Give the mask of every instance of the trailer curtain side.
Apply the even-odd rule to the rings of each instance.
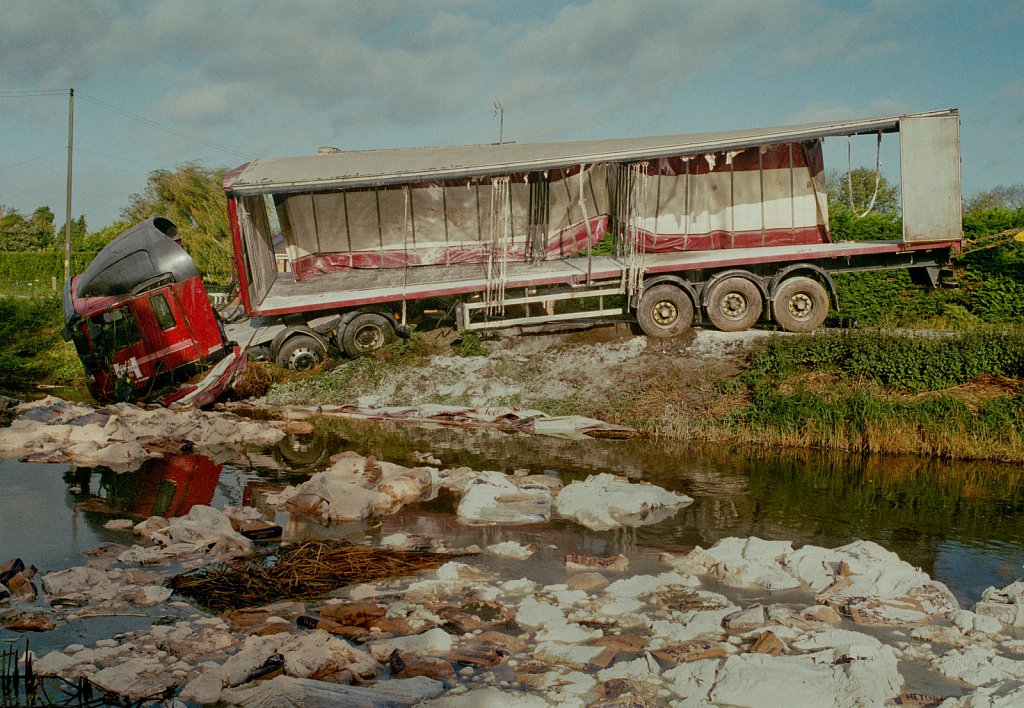
[[[650,253],[826,242],[828,218],[820,140],[623,163],[610,162],[567,166],[561,169],[385,186],[273,194],[273,206],[293,276],[297,281],[352,268],[394,268],[502,261],[533,262],[577,256],[610,235],[614,252],[623,252],[626,238],[638,239],[637,250]],[[247,196],[240,199],[245,215],[242,226],[251,260],[270,263],[271,223],[262,196]],[[252,263],[257,302],[275,277],[270,268]]]

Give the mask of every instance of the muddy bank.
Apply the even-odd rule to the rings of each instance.
[[[498,337],[483,342],[484,355],[456,356],[446,347],[434,352],[345,362],[326,372],[298,381],[276,384],[259,405],[347,405],[387,407],[444,404],[482,408],[504,406],[539,409],[553,415],[581,415],[636,428],[665,438],[718,444],[816,448],[858,453],[911,454],[949,459],[1024,460],[1024,434],[1019,374],[1024,348],[1013,333],[912,333],[827,330],[810,335],[789,335],[757,329],[734,334],[699,328],[671,341],[634,336],[626,325],[603,325],[576,332]],[[1002,361],[1003,373],[988,364]]]
[[[315,405],[347,403],[360,406],[412,406],[440,404],[488,408],[507,406],[540,410],[552,415],[581,415],[670,435],[679,417],[703,418],[714,413],[721,402],[715,392],[716,383],[746,369],[753,345],[773,335],[761,329],[735,333],[696,329],[675,340],[653,340],[633,334],[627,325],[605,325],[568,333],[495,337],[484,342],[485,355],[460,357],[450,351],[402,360],[358,360],[341,365],[325,373],[278,385],[256,405]]]

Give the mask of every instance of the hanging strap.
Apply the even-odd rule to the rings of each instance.
[[[876,151],[875,188],[871,200],[866,209],[863,213],[858,213],[854,207],[852,189],[852,136],[848,136],[848,170],[847,174],[849,206],[851,210],[856,218],[863,218],[869,214],[875,205],[879,191],[880,183],[880,150],[882,135],[880,130],[877,134]]]

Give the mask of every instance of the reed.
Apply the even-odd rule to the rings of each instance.
[[[253,607],[283,599],[312,600],[345,585],[407,575],[437,567],[457,556],[423,551],[397,551],[358,545],[336,540],[308,540],[292,546],[282,548],[273,554],[206,567],[169,578],[168,585],[177,592],[215,611]]]

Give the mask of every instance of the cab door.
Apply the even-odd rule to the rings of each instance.
[[[200,356],[198,346],[181,311],[179,303],[171,287],[169,286],[140,296],[137,300],[140,324],[156,366],[163,372],[171,372],[183,365],[195,362]]]

